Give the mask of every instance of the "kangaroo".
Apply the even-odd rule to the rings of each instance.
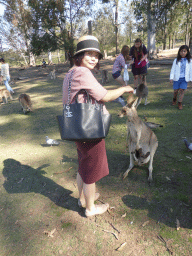
[[[13,98],[10,92],[6,89],[1,89],[0,92],[0,97],[4,104],[7,103],[8,103],[8,99],[9,97],[12,101],[13,99]]]
[[[144,105],[146,105],[150,102],[147,102],[148,91],[148,87],[143,83],[142,83],[135,89],[135,93],[138,98],[139,98],[138,101],[137,106],[135,107],[139,107],[138,106],[141,102],[142,99],[145,98],[145,102]]]
[[[21,94],[19,97],[19,102],[23,110],[24,114],[26,114],[26,113],[31,111],[32,113],[32,103],[29,95],[25,94]]]
[[[138,98],[137,98],[129,104],[123,107],[120,114],[119,113],[119,117],[127,116],[127,140],[129,148],[130,158],[130,162],[129,167],[123,176],[123,179],[125,179],[130,171],[134,166],[134,158],[140,167],[140,165],[150,162],[149,163],[149,174],[148,181],[151,182],[152,180],[153,162],[153,158],[155,153],[158,146],[158,143],[157,138],[153,131],[140,119],[137,113],[136,107],[138,103]],[[130,102],[129,98],[127,102]]]
[[[51,79],[55,79],[56,77],[56,73],[55,75],[56,71],[57,70],[53,69],[48,76],[50,76]]]

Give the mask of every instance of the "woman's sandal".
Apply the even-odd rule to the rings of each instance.
[[[85,199],[80,201],[80,199],[78,199],[78,206],[81,208],[86,206]],[[99,199],[100,194],[99,193],[95,193],[95,197],[94,201],[97,201],[98,197]]]

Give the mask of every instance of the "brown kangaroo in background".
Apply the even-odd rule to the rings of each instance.
[[[28,113],[26,112],[31,112],[32,110],[32,103],[29,95],[25,94],[21,94],[19,97],[19,102],[23,110],[24,114]]]

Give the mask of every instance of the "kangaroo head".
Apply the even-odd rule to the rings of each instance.
[[[146,84],[142,83],[138,86],[138,90],[141,92],[144,90],[145,86],[145,85]]]
[[[136,107],[137,105],[138,98],[134,99],[131,103],[129,103],[125,106],[123,107],[121,111],[118,115],[119,117],[128,116],[132,116],[136,114],[137,115]]]

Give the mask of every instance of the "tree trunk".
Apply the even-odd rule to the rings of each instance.
[[[175,34],[173,32],[172,39],[172,44],[171,48],[173,49],[175,46]]]
[[[164,31],[163,35],[164,33],[163,40],[163,50],[166,50],[167,38],[167,13],[165,10],[164,19]]]
[[[88,21],[88,35],[92,35],[92,26],[91,21]]]
[[[115,28],[116,42],[116,55],[118,52],[118,1],[119,0],[115,1],[116,8],[115,13]]]
[[[188,20],[186,26],[185,40],[185,45],[189,45],[189,27]]]
[[[49,50],[48,55],[48,65],[52,64],[52,54]]]
[[[104,50],[104,59],[107,59],[107,50]]]
[[[72,67],[74,63],[73,59],[74,51],[74,42],[73,38],[70,34],[68,30],[68,38],[69,42],[68,55],[68,59],[70,63],[70,67]]]
[[[190,36],[189,45],[190,51],[192,54],[192,28],[191,26]]]
[[[21,52],[21,56],[22,56],[25,62],[25,65],[28,66],[28,65],[25,55],[24,57],[24,53]]]
[[[151,59],[155,57],[157,57],[156,47],[155,45],[156,27],[156,23],[155,18],[151,11],[151,3],[148,7],[147,20],[148,43],[147,49],[148,47],[149,58]]]
[[[29,66],[35,66],[35,60],[34,56],[32,52],[30,52],[29,55]]]
[[[192,54],[192,0],[189,1],[190,13],[189,11],[190,15],[189,14],[190,23],[189,21],[190,25],[189,38],[189,46],[191,54]]]
[[[30,42],[27,38],[26,43],[27,51],[29,58],[29,66],[34,66],[35,64],[35,59],[33,54],[30,50]]]
[[[60,52],[61,51],[57,50],[57,53],[58,63],[62,62],[60,60]]]
[[[171,49],[171,36],[169,34],[169,49]]]

